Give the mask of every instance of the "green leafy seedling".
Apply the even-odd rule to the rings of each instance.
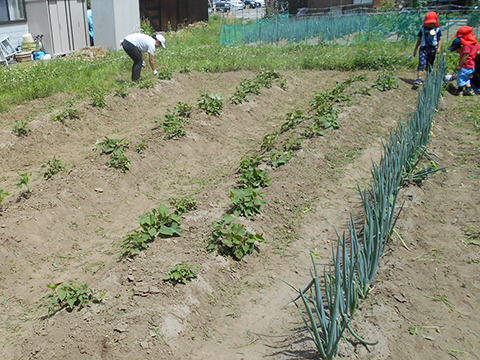
[[[272,167],[276,168],[284,165],[291,159],[293,155],[291,151],[285,151],[287,152],[273,150],[275,151],[270,152],[270,163]]]
[[[224,214],[221,219],[212,223],[214,229],[206,240],[207,244],[206,251],[212,251],[216,249],[222,255],[227,256],[231,256],[237,260],[241,260],[244,256],[253,252],[257,243],[263,243],[264,239],[262,234],[254,234],[247,231],[245,225],[235,222],[235,218],[228,214]]]
[[[203,110],[209,115],[219,115],[222,113],[223,107],[223,101],[221,96],[217,94],[206,93],[202,93],[198,102],[198,107]]]
[[[143,154],[144,152],[148,147],[148,142],[147,144],[146,140],[142,140],[141,142],[136,145],[135,144],[134,151],[137,152],[139,154]]]
[[[106,165],[112,168],[119,169],[123,171],[124,172],[128,171],[130,168],[130,163],[129,159],[122,153],[115,152],[111,153],[110,158],[107,162]]]
[[[168,274],[164,276],[163,281],[169,281],[175,284],[180,283],[185,284],[187,281],[197,277],[196,271],[199,271],[199,267],[195,264],[191,265],[186,262],[182,262],[172,267],[172,268]]]
[[[77,109],[75,108],[67,108],[62,111],[54,115],[50,118],[54,121],[56,121],[60,122],[64,124],[67,120],[78,119],[79,119],[79,113]]]
[[[148,248],[148,243],[154,240],[153,236],[147,232],[143,231],[134,230],[133,232],[125,236],[119,246],[122,250],[121,258],[126,258],[124,257],[132,258],[141,251]]]
[[[0,210],[1,208],[1,204],[9,194],[10,193],[4,190],[5,189],[0,189]]]
[[[99,108],[104,108],[106,105],[105,94],[106,96],[106,91],[99,89],[95,89],[91,92],[90,97],[92,102],[91,103],[92,106]]]
[[[56,174],[62,171],[67,171],[67,170],[64,163],[60,160],[59,160],[54,157],[54,158],[50,159],[47,163],[42,164],[42,168],[44,167],[48,167],[48,168],[44,174],[44,176],[47,180],[54,176]]]
[[[171,200],[170,204],[175,207],[175,214],[179,215],[180,216],[190,211],[196,210],[197,208],[197,199],[186,196],[185,197],[179,198],[175,198]]]
[[[188,123],[188,118],[181,117],[174,113],[168,111],[162,124],[161,124],[164,131],[164,139],[177,139],[186,135],[186,131],[182,124]],[[161,120],[157,119],[157,124]]]
[[[27,136],[30,132],[30,128],[27,121],[25,120],[19,120],[14,122],[14,128],[12,131],[13,133],[19,137],[23,137]]]
[[[398,81],[398,77],[394,75],[389,71],[385,70],[382,70],[378,75],[372,87],[377,89],[381,91],[386,91],[398,88],[399,86]]]
[[[161,204],[158,209],[152,209],[149,214],[145,214],[139,217],[139,222],[142,229],[153,237],[159,236],[168,237],[176,236],[176,235],[180,236],[182,232],[180,228],[180,216],[175,214],[171,214],[169,210],[165,205]]]
[[[48,317],[65,308],[69,311],[71,311],[75,308],[81,309],[85,305],[91,302],[102,302],[104,295],[103,291],[98,297],[96,291],[89,288],[87,284],[83,283],[78,284],[71,280],[68,284],[62,282],[49,284],[47,287],[53,291],[53,294],[46,295],[43,299],[49,300],[48,305]]]
[[[17,189],[21,189],[24,185],[25,186],[27,190],[26,192],[31,192],[33,191],[31,186],[29,185],[30,179],[30,175],[31,177],[32,173],[22,173],[24,174],[20,174],[20,178],[18,183],[17,184]]]
[[[182,102],[178,102],[176,107],[174,107],[174,109],[180,117],[186,118],[190,117],[191,114],[193,110],[193,107],[190,105],[186,103]]]
[[[264,195],[264,193],[258,190],[251,188],[246,188],[242,189],[230,189],[230,196],[232,199],[234,205],[233,206],[232,211],[235,216],[240,216],[249,217],[256,214],[260,214],[262,206],[266,205],[266,202],[261,199]]]

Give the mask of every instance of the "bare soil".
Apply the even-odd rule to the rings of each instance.
[[[339,104],[341,127],[306,141],[284,167],[266,168],[273,184],[264,189],[266,205],[259,216],[244,221],[251,232],[264,234],[265,242],[252,254],[239,261],[206,251],[204,239],[212,232],[211,224],[232,207],[228,190],[239,185],[238,165],[245,157],[258,153],[264,136],[277,130],[294,109],[307,109],[315,92],[327,90],[353,73],[336,72],[285,72],[287,91],[275,85],[240,105],[225,103],[222,115],[210,116],[195,108],[187,128],[187,136],[177,140],[163,140],[163,130],[155,122],[181,101],[195,106],[202,92],[220,94],[227,100],[241,80],[256,74],[242,71],[219,74],[175,74],[171,81],[158,81],[152,89],[131,88],[125,98],[107,95],[105,108],[93,108],[87,93],[84,99],[61,95],[26,103],[2,115],[0,125],[0,188],[9,192],[0,215],[0,359],[315,359],[315,345],[306,333],[298,330],[303,324],[296,308],[289,302],[293,292],[283,281],[302,288],[310,281],[310,251],[317,253],[319,266],[330,263],[332,246],[336,241],[335,227],[342,233],[350,213],[361,209],[357,186],[369,186],[372,159],[378,161],[390,130],[416,107],[417,94],[405,80],[398,89],[366,95],[354,94],[350,102]],[[456,98],[446,94],[442,99],[433,127],[430,149],[447,169],[420,185],[402,188],[400,203],[405,206],[395,227],[405,244],[395,235],[381,261],[376,280],[368,299],[362,301],[353,325],[362,336],[379,344],[365,347],[349,338],[340,344],[339,359],[480,359],[480,277],[479,266],[480,224],[480,141],[467,111],[458,111],[479,98]],[[119,241],[138,226],[139,216],[182,196],[196,197],[199,208],[182,216],[180,237],[157,239],[134,259],[119,259]],[[41,298],[51,293],[47,284],[72,280],[106,292],[105,300],[70,312],[63,310],[46,319],[48,310]],[[130,146],[126,153],[132,164],[126,173],[106,166],[107,157],[91,150],[104,137],[129,140]],[[162,280],[172,266],[185,260],[200,267],[197,278],[177,286]],[[69,169],[45,180],[41,166],[54,156],[65,163]],[[71,100],[81,117],[62,124],[51,120],[52,115],[65,108]],[[30,117],[30,134],[23,138],[12,134],[13,122]],[[21,173],[31,173],[31,194],[16,188]],[[149,147],[140,155],[132,149],[144,139]],[[363,86],[372,84],[377,73],[365,73],[368,79]],[[407,80],[412,74],[397,74]]]

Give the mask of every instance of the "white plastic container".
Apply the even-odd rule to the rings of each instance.
[[[22,35],[23,38],[23,42],[31,43],[35,41],[34,40],[31,34],[29,33]]]

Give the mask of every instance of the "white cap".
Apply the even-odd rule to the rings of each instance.
[[[165,43],[165,39],[163,35],[159,34],[155,36],[156,40],[160,42],[162,47],[166,49]]]

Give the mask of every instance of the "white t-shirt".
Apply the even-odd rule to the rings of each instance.
[[[155,50],[156,40],[151,37],[151,36],[145,34],[139,33],[135,33],[129,35],[125,37],[125,41],[126,40],[137,47],[141,52],[148,52],[148,53],[153,55],[155,54]]]

